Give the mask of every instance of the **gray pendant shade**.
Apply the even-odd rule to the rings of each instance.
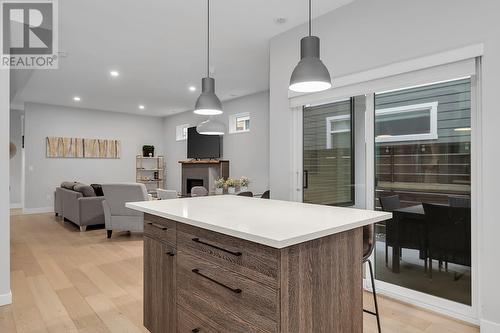
[[[298,92],[315,92],[328,89],[332,86],[329,71],[320,59],[320,41],[318,37],[314,36],[308,36],[301,39],[301,60],[295,68],[291,76],[289,89]]]
[[[214,78],[208,77],[202,78],[202,92],[196,102],[195,107],[194,113],[202,115],[217,115],[223,113],[222,109],[222,105],[219,99],[215,93],[215,82]]]
[[[199,134],[206,135],[224,135],[225,131],[225,125],[222,123],[212,118],[210,118],[200,123],[196,128],[196,129]]]
[[[196,102],[195,107],[194,113],[201,115],[217,115],[223,113],[222,109],[222,105],[219,99],[215,93],[215,79],[210,77],[210,72],[209,68],[210,62],[210,0],[207,0],[207,61],[206,65],[207,71],[207,76],[202,79],[202,92]]]

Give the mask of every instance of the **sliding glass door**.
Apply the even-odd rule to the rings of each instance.
[[[353,116],[353,99],[350,99],[329,104],[304,108],[303,113],[303,202],[328,205],[349,206],[354,205],[354,173]]]
[[[471,260],[471,80],[468,78],[400,90],[375,94],[375,208],[393,212],[393,220],[377,225],[377,238],[375,255],[377,280],[385,282],[467,305],[472,304]]]

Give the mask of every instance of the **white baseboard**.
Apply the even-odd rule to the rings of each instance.
[[[22,203],[11,203],[10,205],[10,209],[17,209],[22,208]]]
[[[54,208],[52,207],[40,207],[36,208],[23,208],[23,214],[32,214],[49,213],[54,212]]]
[[[480,332],[483,333],[496,333],[500,332],[500,323],[497,323],[482,319],[480,322]]]
[[[9,293],[5,294],[1,294],[0,297],[0,306],[7,305],[12,303],[12,294],[9,290]]]

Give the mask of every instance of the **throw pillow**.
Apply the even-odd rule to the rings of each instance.
[[[101,184],[91,184],[90,186],[93,188],[96,195],[97,196],[104,196]]]
[[[73,190],[74,186],[78,183],[76,182],[72,182],[66,181],[61,183],[61,187],[64,188],[71,190]]]
[[[92,187],[93,186],[82,184],[81,183],[74,186],[73,190],[81,193],[85,197],[94,197],[97,195]]]

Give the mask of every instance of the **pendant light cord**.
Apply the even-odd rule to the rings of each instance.
[[[210,0],[207,0],[207,77],[210,77],[209,65],[210,63]]]
[[[311,36],[311,29],[312,31],[311,26],[312,19],[311,12],[311,0],[309,0],[309,36]]]

